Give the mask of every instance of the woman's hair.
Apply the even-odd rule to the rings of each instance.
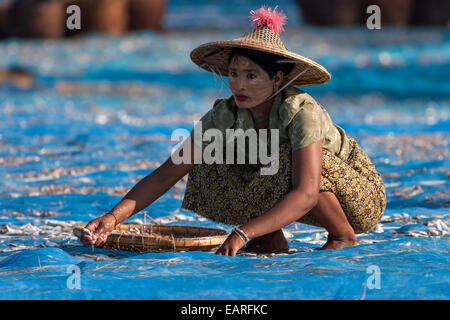
[[[281,56],[266,52],[255,50],[243,48],[232,48],[229,55],[228,64],[229,65],[234,57],[239,56],[243,56],[251,60],[258,65],[269,75],[271,80],[275,74],[278,70],[282,71],[284,76],[288,75],[294,67],[294,63],[284,63],[280,64],[276,62],[280,59],[287,59]]]

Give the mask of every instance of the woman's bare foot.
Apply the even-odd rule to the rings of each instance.
[[[245,252],[262,253],[279,253],[288,251],[289,247],[286,239],[281,229],[276,231],[253,239],[248,242],[246,246],[241,249]]]
[[[332,249],[336,250],[351,246],[357,245],[356,237],[338,238],[333,237],[329,235],[327,241],[323,247],[317,250],[321,250]]]

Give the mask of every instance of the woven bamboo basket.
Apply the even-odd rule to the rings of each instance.
[[[119,224],[108,236],[105,244],[99,247],[110,249],[144,252],[151,251],[208,251],[220,246],[227,238],[229,233],[224,230],[213,228],[190,226],[164,225],[157,225]],[[74,236],[81,237],[83,227],[78,227],[73,230]]]

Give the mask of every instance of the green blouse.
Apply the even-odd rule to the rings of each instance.
[[[350,153],[348,137],[342,128],[333,123],[327,111],[307,93],[295,87],[289,86],[276,95],[270,112],[269,129],[279,129],[279,134],[280,144],[289,139],[293,151],[306,147],[322,139],[323,148],[334,154],[345,161]],[[214,104],[213,108],[206,113],[200,120],[202,124],[202,133],[206,130],[212,128],[219,129],[225,138],[226,133],[226,129],[242,129],[245,131],[254,127],[253,119],[249,110],[238,108],[234,100],[233,96],[226,99],[217,99]],[[212,143],[209,141],[203,141],[202,147],[196,144],[200,148]],[[190,134],[193,136],[193,129]]]

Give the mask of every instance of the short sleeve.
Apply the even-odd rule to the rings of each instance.
[[[195,145],[200,148],[202,149],[202,138],[205,131],[211,128],[214,128],[213,113],[213,109],[211,109],[199,120],[196,123],[194,127],[190,133],[190,135],[194,140]],[[195,132],[198,135],[197,138],[194,135]]]
[[[204,141],[202,142],[203,146],[196,141],[202,141],[203,134],[206,130],[214,128],[220,130],[223,134],[227,128],[231,128],[233,125],[235,120],[233,112],[230,109],[227,103],[227,99],[217,99],[214,104],[213,108],[206,113],[195,125],[190,134],[194,138],[194,142],[198,147],[203,149],[204,146],[209,144],[209,141]],[[197,132],[198,137],[195,140],[194,132]]]
[[[288,134],[291,144],[292,152],[310,145],[323,139],[327,128],[324,127],[327,125],[324,119],[323,111],[320,105],[313,101],[306,101],[293,117],[287,129]]]

